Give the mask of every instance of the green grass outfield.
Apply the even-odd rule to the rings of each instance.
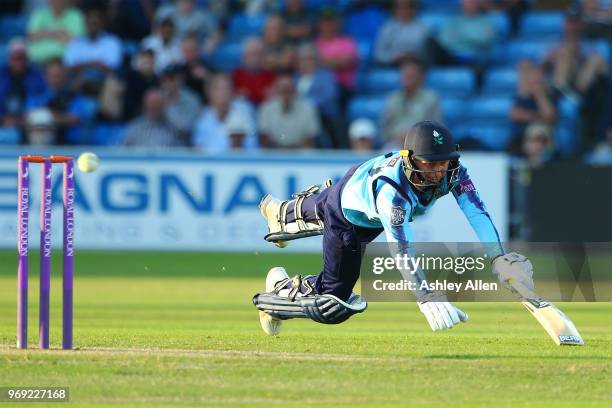
[[[328,406],[511,407],[612,407],[612,303],[559,304],[580,329],[586,342],[586,347],[558,347],[519,303],[462,304],[471,321],[447,332],[432,333],[414,303],[373,303],[367,312],[337,326],[326,326],[307,321],[288,321],[281,336],[273,339],[262,334],[255,309],[250,302],[253,293],[262,289],[266,270],[274,264],[286,265],[290,273],[312,273],[320,269],[320,257],[279,252],[270,254],[143,253],[123,252],[79,252],[76,260],[75,329],[76,351],[37,351],[34,345],[37,340],[37,280],[30,280],[30,351],[15,350],[16,314],[16,251],[0,252],[0,386],[70,386],[71,406],[91,405],[150,406],[190,405],[195,406]],[[57,348],[61,341],[61,280],[53,279],[51,343]],[[32,256],[32,275],[38,274],[37,260]],[[54,261],[54,277],[60,276],[60,264]]]

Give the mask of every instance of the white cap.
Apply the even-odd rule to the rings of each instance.
[[[374,139],[376,135],[376,127],[373,121],[369,119],[365,118],[359,118],[352,122],[349,128],[349,135],[350,139],[359,139],[363,138]]]
[[[236,134],[245,134],[249,133],[249,123],[247,118],[243,114],[233,112],[235,113],[230,113],[229,117],[227,118],[225,126],[226,130],[229,135]]]
[[[27,115],[27,126],[30,128],[50,128],[54,126],[54,119],[52,114],[50,110],[46,108],[40,108],[30,111]]]

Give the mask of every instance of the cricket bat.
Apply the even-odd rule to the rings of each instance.
[[[553,304],[542,299],[532,291],[522,286],[517,287],[513,285],[516,293],[523,298],[523,304],[542,326],[557,345],[572,345],[583,346],[584,342],[579,332],[571,320],[560,310]]]

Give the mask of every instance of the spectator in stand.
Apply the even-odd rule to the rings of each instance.
[[[528,163],[532,167],[537,167],[541,165],[552,158],[554,152],[553,147],[552,129],[549,125],[540,123],[531,123],[525,130],[523,141],[523,151]]]
[[[442,47],[454,57],[459,62],[468,64],[485,62],[496,39],[496,31],[494,23],[490,16],[481,10],[480,0],[461,0],[462,15],[451,17],[447,23],[442,26],[439,40]]]
[[[223,74],[218,74],[211,81],[209,94],[210,106],[205,108],[197,120],[193,137],[193,145],[209,152],[222,152],[238,148],[252,148],[256,146],[254,115],[252,105],[242,98],[233,98],[232,86],[229,77]]]
[[[338,91],[334,76],[332,72],[319,66],[316,47],[311,44],[303,44],[298,51],[298,58],[296,86],[299,95],[310,100],[316,106],[324,130],[332,141],[332,147],[339,148],[347,147],[346,137],[342,137],[342,132],[340,131],[341,121],[339,117],[340,110],[338,103]]]
[[[608,84],[606,95],[605,108],[600,127],[599,133],[603,136],[595,148],[591,157],[594,163],[596,163],[612,165],[612,80]]]
[[[293,77],[287,74],[282,74],[278,79],[276,85],[276,96],[262,105],[258,114],[258,123],[260,139],[260,146],[268,148],[283,148],[290,149],[311,148],[315,147],[315,141],[319,135],[321,126],[314,105],[307,100],[296,95]]]
[[[340,103],[343,109],[353,91],[358,60],[358,52],[356,43],[352,38],[341,34],[340,27],[340,23],[334,9],[325,9],[322,13],[319,25],[319,36],[316,43],[321,64],[334,72],[337,81],[339,85],[340,95]]]
[[[123,139],[123,145],[128,146],[155,147],[169,147],[180,146],[184,144],[174,129],[168,122],[164,113],[164,102],[162,92],[154,88],[148,90],[145,94],[143,103],[144,109],[143,114],[138,118],[130,122],[127,127]]]
[[[26,115],[25,126],[27,144],[38,146],[50,146],[56,144],[56,140],[55,125],[52,113],[48,108],[39,108],[31,111]]]
[[[28,34],[28,53],[31,60],[37,64],[43,64],[54,58],[63,58],[67,44],[75,37],[81,36],[84,32],[84,20],[81,11],[71,6],[71,0],[49,0],[47,7],[40,7],[35,9],[29,19],[27,30]]]
[[[405,135],[414,123],[424,120],[442,121],[439,99],[437,93],[423,87],[425,73],[423,63],[419,60],[412,58],[405,60],[401,67],[402,89],[392,93],[387,99],[382,117],[382,135],[385,143],[392,148],[402,146]]]
[[[608,73],[607,63],[595,52],[588,53],[581,43],[582,38],[583,22],[580,9],[573,7],[567,10],[564,28],[565,35],[562,42],[551,50],[544,61],[544,66],[550,73],[553,84],[560,92],[576,97],[584,96],[597,81]]]
[[[596,143],[598,134],[597,128],[604,111],[609,71],[607,63],[595,52],[589,51],[581,44],[583,27],[583,22],[580,8],[572,6],[567,10],[564,28],[564,38],[559,46],[553,48],[544,61],[543,66],[550,77],[553,85],[561,94],[578,102],[580,106],[582,127],[581,132],[581,150],[589,149]]]
[[[376,127],[372,120],[365,118],[359,118],[352,122],[349,128],[349,134],[351,149],[354,151],[364,152],[373,150],[375,139],[376,141]]]
[[[155,69],[158,74],[170,66],[181,63],[183,58],[179,41],[176,37],[175,32],[175,26],[172,18],[166,18],[161,21],[156,30],[153,34],[145,38],[142,42],[141,47],[145,49],[150,49],[154,51],[155,55]]]
[[[584,22],[585,22],[585,35],[590,38],[597,38],[608,39],[608,42],[612,37],[612,5],[609,0],[608,1],[598,0],[583,0],[582,2]]]
[[[182,76],[178,67],[174,66],[170,66],[161,74],[161,86],[162,87],[166,118],[169,125],[173,127],[183,144],[190,140],[194,125],[200,111],[200,105],[198,97],[184,86]]]
[[[522,61],[519,65],[519,75],[518,88],[510,114],[513,127],[513,136],[520,138],[525,132],[525,130],[528,125],[535,122],[541,122],[550,126],[554,125],[556,118],[556,104],[551,91],[544,80],[541,68],[530,61]]]
[[[184,79],[185,86],[195,94],[197,95],[201,103],[206,103],[207,100],[206,83],[210,73],[209,69],[201,60],[199,51],[197,37],[189,35],[182,39],[182,55],[183,63],[178,66]]]
[[[294,51],[292,46],[285,40],[284,25],[282,18],[276,14],[268,17],[264,28],[263,37],[263,65],[265,69],[276,72],[292,70],[294,61]]]
[[[78,82],[70,87],[66,70],[60,59],[49,60],[45,68],[46,89],[43,94],[28,99],[28,109],[45,108],[52,112],[57,144],[66,144],[71,141],[78,141],[84,139],[87,125],[92,121],[97,113],[96,99],[82,92]]]
[[[525,13],[528,13],[531,3],[535,3],[531,0],[482,0],[481,5],[484,10],[493,12],[495,11],[504,12],[509,20],[512,34],[515,35],[518,31],[520,27],[520,23]]]
[[[402,58],[408,55],[418,57],[424,60],[427,58],[426,51],[426,47],[429,37],[429,32],[428,27],[416,20],[417,8],[417,0],[395,0],[393,13],[393,17],[388,20],[382,27],[378,34],[375,47],[375,59],[377,63],[385,65],[396,65],[400,63]]]
[[[29,62],[26,50],[25,42],[19,38],[15,38],[9,42],[8,64],[0,69],[0,125],[5,127],[21,128],[23,124],[24,115],[26,111],[28,98],[37,97],[43,93],[45,89],[44,81],[41,73],[33,66]]]
[[[213,51],[220,38],[216,20],[213,14],[206,9],[201,7],[197,7],[194,0],[176,0],[158,9],[155,18],[157,23],[169,18],[173,21],[178,38],[182,38],[187,35],[194,35],[199,42],[203,44],[202,50],[208,54]]]
[[[135,61],[135,66],[128,71],[125,78],[125,91],[123,95],[123,116],[124,120],[130,120],[140,115],[142,110],[142,104],[145,92],[150,89],[159,87],[159,81],[154,69],[155,59],[153,50],[141,50],[138,55]]]
[[[313,20],[311,15],[304,9],[302,0],[287,0],[285,4],[285,9],[283,15],[282,15],[285,26],[285,36],[293,45],[298,45],[313,39]]]
[[[157,0],[110,0],[109,11],[110,31],[122,39],[139,42],[150,33]],[[142,101],[138,103],[141,105]]]
[[[70,69],[73,74],[79,74],[85,71],[94,71],[103,76],[108,75],[119,68],[122,60],[122,49],[120,40],[113,35],[109,34],[104,31],[104,17],[103,10],[96,8],[90,8],[85,13],[86,33],[82,36],[75,38],[69,43],[64,56],[64,64]]]
[[[235,92],[240,95],[244,96],[254,104],[258,105],[266,99],[276,79],[276,74],[263,68],[263,46],[260,39],[252,37],[245,40],[244,45],[242,66],[233,72],[232,76]]]

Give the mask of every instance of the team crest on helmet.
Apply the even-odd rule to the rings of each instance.
[[[398,206],[392,206],[391,209],[390,219],[391,225],[396,226],[402,225],[405,221],[406,209],[402,208]]]
[[[443,137],[440,133],[435,130],[433,132],[433,138],[435,143],[438,144],[443,144]]]

